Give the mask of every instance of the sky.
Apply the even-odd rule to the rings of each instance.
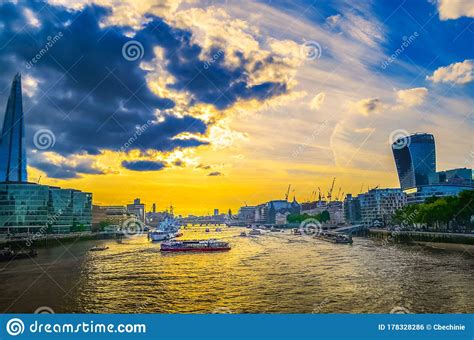
[[[288,185],[293,185],[289,196],[301,202],[311,199],[318,187],[327,192],[335,176],[335,194],[356,194],[374,187],[399,187],[390,144],[399,137],[418,132],[429,132],[435,135],[438,170],[472,166],[474,159],[474,2],[470,0],[356,1],[316,1],[82,0],[4,1],[0,2],[0,114],[4,111],[13,77],[18,71],[22,74],[29,181],[92,192],[95,205],[127,204],[139,196],[150,208],[154,201],[161,210],[172,204],[178,214],[207,214],[218,208],[222,211],[284,198]]]

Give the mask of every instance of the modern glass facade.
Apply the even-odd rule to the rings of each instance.
[[[67,233],[77,231],[87,231],[91,229],[92,217],[92,194],[72,189],[64,189],[27,182],[25,140],[22,101],[21,77],[19,73],[14,78],[1,129],[0,144],[0,233]]]
[[[443,184],[439,185],[431,185],[421,186],[414,188],[409,189],[404,191],[407,196],[407,204],[414,204],[425,203],[426,199],[434,196],[437,197],[455,196],[459,195],[462,191],[469,190],[473,190],[473,186],[458,185]]]
[[[26,159],[24,128],[24,122],[22,102],[21,75],[17,73],[12,83],[11,92],[8,101],[1,129],[0,144],[0,181],[22,182],[27,180]]]
[[[433,135],[429,134],[421,133],[399,139],[393,143],[392,148],[400,183],[402,189],[412,188],[418,186],[429,184],[429,179],[436,171],[436,164],[435,143]]]
[[[25,183],[0,183],[0,233],[33,233],[37,232],[41,229],[49,233],[67,233],[77,231],[87,231],[91,229],[92,217],[92,194],[70,189],[64,189],[24,182]]]

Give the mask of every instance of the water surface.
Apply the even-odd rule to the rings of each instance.
[[[460,245],[453,250],[443,250],[411,245],[382,245],[380,241],[356,237],[352,246],[329,243],[306,236],[296,236],[289,233],[268,233],[251,239],[238,236],[243,228],[223,228],[222,232],[205,233],[204,228],[189,228],[185,230],[184,239],[217,237],[231,242],[232,251],[219,253],[182,253],[164,254],[159,252],[159,243],[150,243],[145,236],[132,237],[119,244],[112,240],[79,242],[49,249],[39,249],[39,256],[32,260],[20,260],[9,263],[0,263],[0,306],[4,312],[34,312],[37,307],[48,306],[56,312],[110,313],[387,313],[396,307],[416,313],[474,313],[474,263],[473,250]],[[89,253],[88,249],[97,244],[110,246],[107,251]]]

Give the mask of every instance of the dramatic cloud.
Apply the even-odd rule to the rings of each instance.
[[[460,62],[454,63],[445,67],[440,67],[434,72],[432,76],[427,77],[427,79],[435,83],[439,83],[441,82],[446,83],[465,84],[473,81],[474,77],[474,60],[465,60],[464,62]]]
[[[91,159],[73,160],[62,159],[56,160],[46,158],[40,154],[36,153],[29,158],[30,165],[39,169],[45,173],[49,178],[68,179],[81,177],[82,174],[106,174],[104,170],[98,168]]]
[[[353,104],[353,108],[359,113],[366,116],[370,114],[379,112],[382,108],[382,104],[380,100],[377,98],[371,98],[367,99],[363,99]]]
[[[157,171],[162,170],[166,166],[163,162],[159,161],[149,161],[143,160],[145,161],[124,161],[122,162],[122,166],[129,170],[136,171]]]
[[[318,94],[311,100],[310,104],[310,108],[314,110],[319,110],[324,101],[325,97],[325,94],[326,93],[322,92]]]
[[[241,100],[253,100],[262,101],[287,92],[287,80],[273,81],[264,74],[279,74],[267,71],[269,67],[276,69],[287,67],[280,56],[267,51],[260,55],[245,55],[227,46],[207,45],[209,41],[204,42],[205,49],[200,46],[192,31],[172,26],[156,15],[168,15],[178,7],[172,2],[163,2],[159,5],[141,4],[125,1],[116,6],[114,1],[103,0],[96,3],[107,7],[99,7],[88,0],[79,1],[53,0],[55,6],[29,0],[16,5],[10,2],[0,4],[0,62],[3,66],[0,70],[0,107],[4,107],[11,78],[19,71],[23,73],[25,97],[24,103],[28,149],[34,148],[32,136],[40,129],[51,129],[57,141],[51,151],[63,156],[82,154],[97,155],[107,150],[115,151],[150,150],[165,152],[208,144],[204,137],[208,130],[208,123],[185,112],[174,113],[176,103],[174,99],[150,90],[151,76],[161,72],[170,76],[171,82],[166,85],[169,90],[187,95],[187,110],[200,103],[212,105],[219,110],[227,108]],[[123,48],[128,43],[134,43],[138,51],[137,57],[127,54]],[[53,174],[43,162],[37,162],[35,167]],[[209,54],[215,58],[210,61],[202,58]]]
[[[425,98],[428,93],[427,89],[423,87],[419,87],[421,88],[415,88],[397,91],[396,96],[397,94],[397,101],[403,106],[409,107],[414,106],[420,105],[424,102]]]
[[[212,172],[207,175],[208,176],[220,176],[224,175],[220,172],[216,171],[217,172]]]
[[[474,2],[470,0],[438,0],[438,8],[440,19],[444,20],[453,19],[457,19],[461,17],[474,17]]]

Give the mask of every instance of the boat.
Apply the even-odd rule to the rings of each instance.
[[[206,233],[210,232],[210,230],[211,229],[207,228],[205,230]]]
[[[95,246],[91,248],[90,247],[89,251],[104,251],[110,248],[107,246]]]
[[[329,242],[341,244],[351,244],[353,243],[352,236],[350,235],[345,234],[341,233],[326,231],[328,232],[323,232],[319,235],[315,235],[315,238]]]
[[[274,227],[271,227],[270,231],[273,232],[280,232],[280,230]]]
[[[149,238],[153,241],[162,241],[170,239],[172,235],[171,232],[157,229],[158,230],[154,230],[148,233]]]
[[[262,234],[260,230],[258,229],[251,229],[248,234],[254,236],[260,235]]]
[[[295,227],[292,231],[292,234],[295,235],[302,235],[302,233],[300,229],[296,228]]]
[[[240,235],[242,237],[247,237],[247,233],[245,232],[241,232]]]
[[[152,240],[153,242],[169,240],[183,235],[179,232],[180,227],[175,219],[172,216],[171,218],[167,218],[159,224],[159,227],[153,230],[148,233],[148,238]]]
[[[200,240],[178,241],[172,241],[162,242],[160,250],[164,252],[199,252],[222,251],[226,251],[231,249],[230,244],[226,242],[214,239],[207,240]]]
[[[219,228],[219,227],[214,230],[217,232],[221,232],[222,230],[222,228]]]
[[[10,248],[5,248],[1,250],[0,251],[0,261],[8,261],[18,259],[22,259],[35,257],[39,254],[34,250],[33,249],[27,250],[13,250]]]

